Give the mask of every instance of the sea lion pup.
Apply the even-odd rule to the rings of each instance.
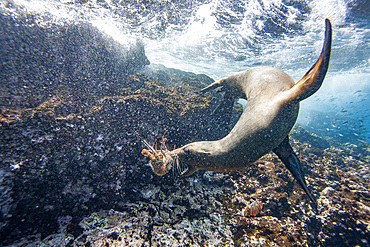
[[[299,102],[314,94],[321,86],[328,68],[331,48],[332,31],[330,20],[325,20],[326,27],[324,44],[320,57],[308,72],[296,83],[284,72],[272,67],[257,67],[230,76],[215,82],[202,90],[204,92],[221,87],[225,93],[220,105],[221,108],[225,108],[226,104],[232,104],[234,98],[245,98],[248,102],[240,118],[228,135],[218,141],[202,141],[190,143],[182,147],[171,151],[171,155],[187,165],[187,169],[180,174],[188,177],[198,170],[204,170],[220,172],[231,171],[242,168],[255,161],[272,150],[279,157],[295,178],[311,200],[315,201],[308,190],[299,160],[289,143],[288,135],[295,123],[299,112]],[[166,170],[171,168],[167,166]]]

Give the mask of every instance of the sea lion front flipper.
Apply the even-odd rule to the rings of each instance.
[[[198,93],[202,94],[206,92],[208,92],[215,89],[223,86],[222,84],[222,80],[221,80],[214,82],[206,87],[200,90]]]
[[[325,22],[326,27],[325,34],[325,40],[323,46],[322,52],[317,61],[305,75],[289,90],[288,90],[284,96],[284,100],[286,103],[291,102],[298,102],[303,100],[315,93],[321,86],[329,66],[330,55],[331,51],[332,35],[332,28],[329,19],[326,19]]]
[[[306,183],[303,172],[301,166],[301,164],[297,156],[294,152],[290,144],[289,143],[289,137],[287,136],[273,151],[281,160],[292,174],[299,184],[308,196],[312,202],[316,203],[315,199],[313,198],[308,189]]]

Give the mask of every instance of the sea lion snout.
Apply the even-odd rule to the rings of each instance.
[[[184,161],[189,161],[202,159],[202,157],[210,155],[210,152],[206,150],[208,149],[206,147],[202,146],[201,142],[195,142],[186,145],[180,148],[173,150],[172,153],[178,155],[179,158]]]
[[[181,172],[182,177],[183,176],[190,176],[196,171],[200,169],[199,166],[204,163],[206,159],[211,153],[208,151],[206,146],[202,145],[202,142],[195,142],[186,145],[180,148],[176,149],[171,152],[171,154],[177,157],[181,163],[186,165],[187,168]]]

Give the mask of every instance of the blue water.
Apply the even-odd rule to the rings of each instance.
[[[345,0],[341,1],[329,0],[298,1],[266,0],[233,1],[229,0],[157,1],[118,1],[114,0],[98,1],[88,0],[84,1],[52,0],[14,0],[16,4],[22,6],[28,12],[37,14],[40,25],[49,26],[55,23],[78,22],[82,21],[91,23],[105,33],[123,44],[128,44],[140,39],[145,46],[147,56],[152,63],[197,73],[204,73],[216,79],[256,66],[263,65],[273,66],[285,71],[298,81],[317,59],[323,43],[324,19],[329,18],[333,25],[333,43],[330,67],[322,88],[313,96],[302,102],[298,123],[311,131],[321,135],[333,136],[344,141],[361,139],[370,142],[369,106],[370,102],[370,48],[370,3],[365,0]],[[324,116],[326,120],[322,122],[322,117],[317,116]]]

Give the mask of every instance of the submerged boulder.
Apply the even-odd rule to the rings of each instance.
[[[183,94],[157,85],[144,75],[132,75],[127,77],[126,83],[133,86],[119,89],[115,95],[108,95],[100,98],[92,105],[86,106],[71,96],[55,95],[34,108],[3,109],[0,116],[1,122],[0,132],[2,137],[0,143],[3,160],[2,170],[11,174],[12,185],[7,214],[4,218],[7,222],[7,227],[2,228],[2,236],[11,239],[16,237],[19,233],[27,235],[35,231],[45,234],[58,229],[57,218],[66,214],[71,215],[76,221],[82,216],[99,208],[104,209],[117,208],[120,202],[136,200],[143,196],[135,190],[148,183],[166,183],[171,174],[164,178],[154,176],[141,153],[143,147],[135,132],[153,144],[157,132],[168,130],[168,146],[181,145],[206,133],[207,123],[207,114],[210,100],[190,92]]]
[[[116,89],[124,86],[127,76],[133,74],[149,64],[142,42],[136,41],[125,44],[119,43],[101,32],[91,24],[85,23],[64,23],[60,25],[44,26],[39,24],[35,15],[20,10],[14,11],[10,8],[2,8],[0,12],[0,37],[1,41],[0,58],[1,62],[0,77],[0,90],[1,94],[0,101],[0,106],[19,107],[34,107],[42,103],[55,94],[67,95],[73,95],[88,104],[102,96],[112,94]]]

